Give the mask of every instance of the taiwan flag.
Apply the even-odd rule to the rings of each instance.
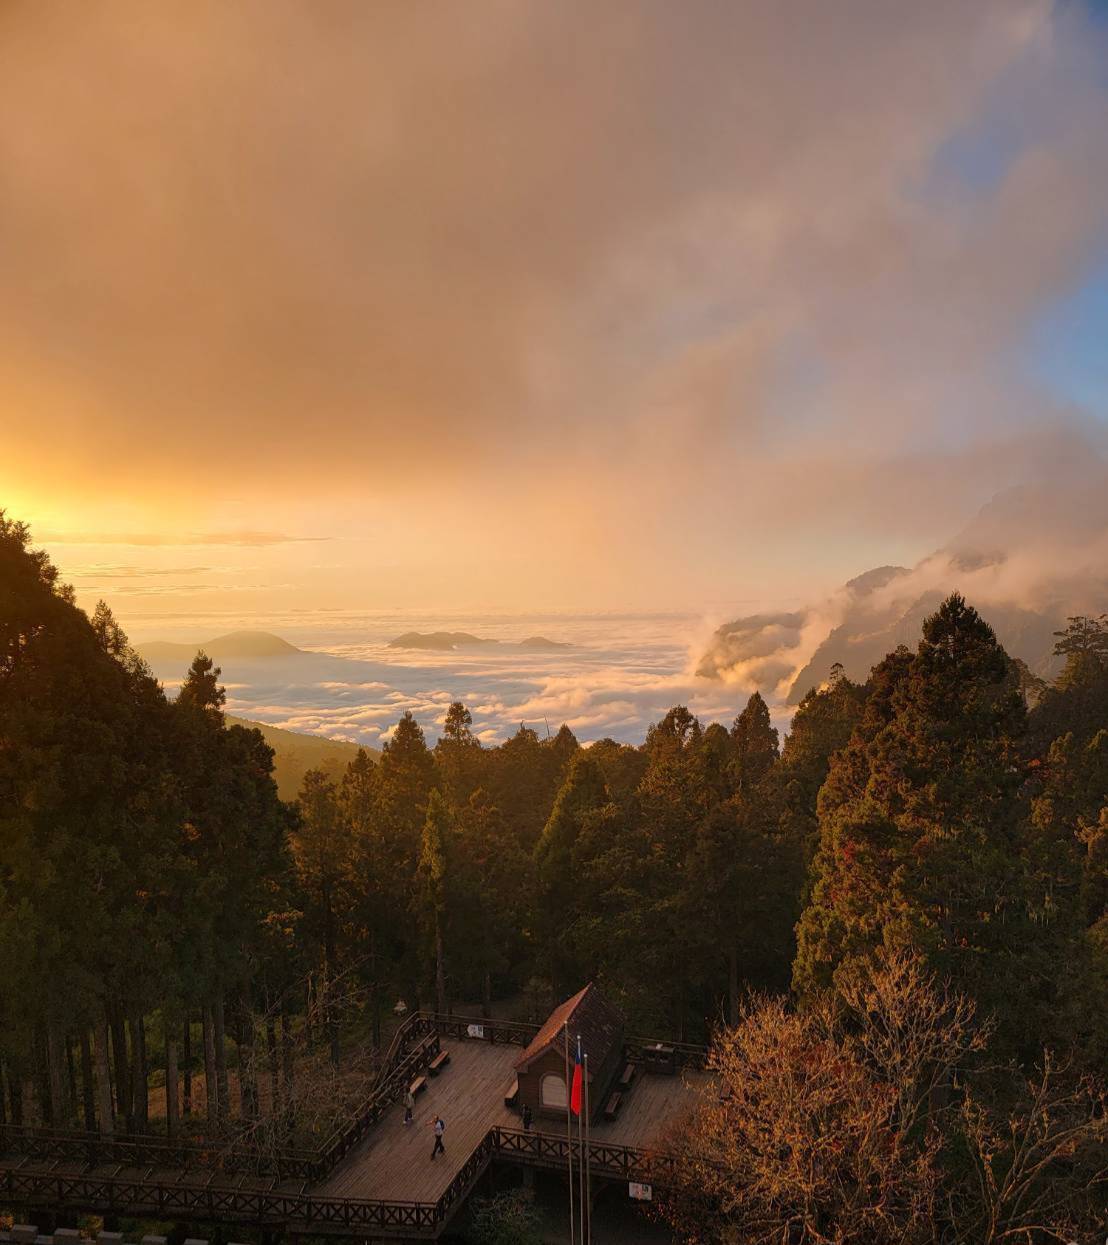
[[[570,1105],[574,1114],[580,1116],[582,1108],[582,1099],[583,1079],[582,1056],[580,1038],[578,1036],[570,1100]]]

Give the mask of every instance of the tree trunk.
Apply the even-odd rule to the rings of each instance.
[[[24,1088],[22,1072],[19,1066],[14,1062],[10,1062],[8,1066],[8,1090],[10,1114],[12,1125],[21,1126],[24,1120],[23,1100]]]
[[[436,917],[435,940],[436,962],[435,978],[436,998],[436,1006],[440,1014],[445,1014],[447,1010],[445,970],[441,921]]]
[[[738,1024],[739,994],[738,949],[736,945],[732,944],[729,950],[729,976],[728,994],[729,1003],[728,1010],[729,1026],[734,1027]]]
[[[207,1123],[209,1132],[214,1135],[219,1131],[218,1080],[216,1070],[215,1042],[214,1037],[214,1023],[211,1006],[203,1007],[202,1019],[205,1071],[205,1092]]]
[[[335,996],[337,973],[337,953],[333,904],[329,886],[325,886],[323,890],[324,922],[324,980],[326,1011],[326,1022],[329,1041],[330,1062],[337,1068],[340,1059],[339,1026],[335,1003]]]
[[[109,1008],[115,1075],[116,1099],[118,1114],[123,1120],[126,1131],[133,1132],[133,1109],[131,1089],[131,1078],[122,1008],[120,1004],[114,1004]]]
[[[82,1026],[79,1037],[81,1062],[81,1076],[83,1095],[83,1108],[85,1129],[90,1132],[96,1131],[96,1108],[92,1053],[89,1031],[86,1026]]]
[[[77,1115],[78,1091],[74,1043],[71,1035],[66,1034],[61,1039],[65,1051],[67,1076],[66,1087],[66,1119],[70,1120]]]
[[[182,1028],[182,1032],[183,1086],[182,1118],[187,1119],[191,1117],[192,1097],[192,1078],[191,1019],[186,1016]]]
[[[281,1089],[279,1077],[280,1069],[276,1030],[276,1020],[271,1010],[266,1015],[266,1035],[271,1097],[270,1106],[270,1114],[275,1117],[279,1116],[281,1112]]]
[[[483,975],[482,982],[482,1018],[491,1018],[491,973],[486,969]]]
[[[47,1055],[52,1124],[56,1127],[64,1126],[68,1118],[65,1087],[64,1052],[64,1039],[55,1023],[51,1021],[46,1030],[46,1051]]]
[[[7,1115],[7,1089],[8,1085],[7,1066],[6,1061],[0,1058],[0,1127],[6,1126],[8,1122]]]
[[[255,1064],[254,1019],[248,998],[244,996],[240,1001],[239,1012],[238,1073],[239,1071],[240,1113],[244,1119],[252,1119],[256,1117],[258,1108],[257,1093],[257,1070]]]
[[[145,1045],[142,1016],[139,1007],[135,1004],[128,1019],[132,1057],[131,1061],[132,1081],[131,1090],[133,1125],[137,1132],[146,1132],[148,1124],[148,1080],[144,1049]]]
[[[229,1096],[226,1051],[225,1010],[222,992],[215,997],[212,1011],[214,1026],[215,1058],[218,1095],[218,1109],[221,1122],[226,1122],[229,1117]]]
[[[372,1041],[375,1054],[379,1056],[381,1047],[381,1024],[379,990],[378,982],[375,975],[370,987],[370,1000],[372,1023]]]
[[[293,1045],[291,1031],[291,1023],[286,1004],[282,1006],[281,1019],[282,1079],[283,1088],[282,1101],[286,1106],[292,1099],[294,1083]]]
[[[179,1113],[178,1094],[178,1048],[175,1025],[166,1017],[164,1026],[165,1030],[165,1081],[166,1103],[166,1122],[167,1136],[172,1139],[178,1132]]]
[[[114,1122],[109,1064],[109,1031],[108,1022],[106,1018],[94,1025],[93,1037],[96,1068],[96,1085],[99,1108],[99,1125],[101,1136],[112,1136],[114,1132]]]

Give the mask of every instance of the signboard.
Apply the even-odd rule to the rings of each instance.
[[[467,1025],[467,1036],[471,1038],[483,1039],[485,1034],[483,1025],[471,1023]]]
[[[630,1198],[635,1200],[652,1201],[652,1185],[644,1183],[629,1182],[629,1194]]]

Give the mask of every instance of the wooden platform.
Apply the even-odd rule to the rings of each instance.
[[[514,1076],[514,1063],[521,1053],[518,1046],[477,1041],[442,1042],[452,1059],[417,1099],[412,1125],[404,1126],[402,1105],[396,1105],[313,1193],[321,1197],[435,1202],[440,1197],[461,1165],[493,1125],[521,1128],[519,1113],[503,1105]],[[639,1075],[625,1098],[616,1121],[596,1123],[591,1130],[592,1140],[645,1149],[660,1142],[667,1128],[693,1105],[695,1087],[706,1081],[703,1072],[672,1076]],[[430,1160],[433,1140],[432,1124],[437,1113],[445,1122],[445,1154]],[[538,1119],[533,1130],[564,1134],[564,1125],[548,1119]]]

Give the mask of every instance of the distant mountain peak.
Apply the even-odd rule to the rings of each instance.
[[[552,640],[542,636],[532,636],[516,643],[481,637],[465,632],[440,631],[425,633],[412,631],[395,638],[388,643],[388,648],[448,652],[459,649],[496,647],[505,648],[516,648],[532,651],[553,651],[574,647],[569,644]]]
[[[231,658],[263,658],[286,657],[301,655],[303,651],[277,635],[262,631],[240,630],[195,643],[185,643],[162,641],[154,641],[136,646],[139,652],[147,661],[170,660],[180,660],[191,661],[198,651],[202,651],[215,660],[223,660]]]

